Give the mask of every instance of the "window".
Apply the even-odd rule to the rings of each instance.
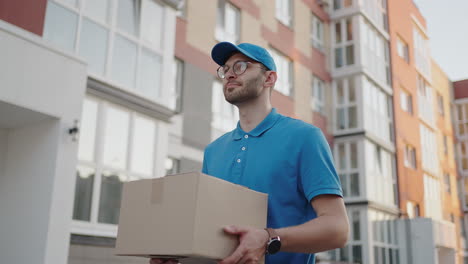
[[[394,155],[380,146],[370,141],[366,140],[364,145],[365,149],[366,171],[367,176],[366,181],[367,186],[373,186],[367,189],[368,199],[390,206],[395,206],[397,194],[395,164]]]
[[[337,169],[340,179],[343,191],[344,197],[355,197],[360,196],[360,188],[359,171],[358,158],[359,160],[358,143],[356,142],[345,142],[343,143],[337,143],[334,149],[336,164],[338,164]]]
[[[390,59],[388,42],[384,36],[371,24],[366,22],[360,24],[362,34],[361,35],[361,39],[362,43],[361,47],[362,61],[363,64],[370,73],[378,80],[390,86],[391,84]]]
[[[426,213],[425,217],[429,217],[438,220],[442,220],[442,208],[441,201],[442,201],[441,197],[439,181],[431,176],[424,174],[424,200]]]
[[[415,65],[417,70],[421,73],[425,75],[425,77],[431,77],[431,59],[429,49],[429,42],[424,33],[420,29],[415,26],[413,30],[414,54]]]
[[[176,158],[171,157],[167,157],[165,163],[166,176],[167,175],[171,175],[175,174],[180,173],[180,160]]]
[[[409,168],[416,169],[416,152],[415,148],[409,145],[405,145],[404,158],[404,165]]]
[[[448,140],[446,135],[443,135],[443,149],[444,155],[448,155]]]
[[[468,142],[466,141],[460,141],[458,144],[458,157],[459,167],[462,172],[467,172],[468,170],[468,151],[467,153],[468,146]]]
[[[419,118],[423,120],[428,124],[434,127],[435,121],[433,107],[434,103],[433,102],[433,98],[432,89],[427,83],[422,76],[418,76],[417,79],[418,106],[419,114]]]
[[[312,23],[311,28],[312,32],[311,33],[311,42],[314,47],[323,52],[324,52],[324,25],[323,21],[313,14],[312,15],[312,20],[311,18]]]
[[[352,18],[348,18],[340,20],[334,24],[334,65],[336,69],[346,66],[353,65],[355,62],[354,52],[353,35],[353,25]]]
[[[406,209],[407,209],[408,218],[411,218],[420,217],[420,212],[419,205],[413,202],[409,201],[407,201]]]
[[[173,75],[175,87],[171,89],[170,90],[169,98],[170,98],[169,104],[170,108],[175,110],[179,113],[182,109],[182,97],[183,83],[184,67],[184,63],[183,61],[176,58],[174,58],[173,67]]]
[[[342,261],[348,263],[363,264],[362,231],[363,229],[362,224],[363,222],[361,218],[361,211],[357,210],[350,210],[347,212],[349,220],[350,227],[349,225],[350,236],[348,241],[345,247],[339,249],[333,250],[328,252],[330,256],[331,260]]]
[[[456,126],[457,136],[460,138],[465,138],[468,134],[468,103],[463,104],[457,103],[456,106]]]
[[[237,110],[235,106],[230,104],[226,101],[224,97],[222,84],[218,81],[214,81],[212,89],[212,121],[211,125],[214,130],[212,134],[212,138],[213,140],[217,138],[223,134],[235,128],[239,119]]]
[[[166,47],[162,45],[164,39],[175,33],[171,30],[165,30],[166,9],[158,1],[148,0],[119,0],[113,1],[107,0],[95,1],[89,0],[75,1],[72,6],[69,1],[48,0],[44,31],[44,39],[83,58],[88,64],[88,73],[114,83],[124,89],[167,106],[173,103],[163,88],[172,86],[164,83],[164,64],[171,65],[171,61],[165,62],[163,54],[174,47]]]
[[[276,3],[276,18],[282,23],[287,26],[292,26],[293,10],[293,1],[291,0],[276,0],[275,5]]]
[[[99,230],[105,226],[101,224],[109,224],[114,225],[118,224],[118,219],[123,182],[130,180],[155,177],[157,122],[150,118],[129,110],[95,98],[87,97],[84,102],[78,156],[73,219],[81,222],[80,227],[84,224],[94,230]]]
[[[387,0],[380,0],[374,1],[376,0],[368,1],[367,0],[364,2],[362,2],[362,7],[368,18],[380,29],[384,31],[388,32],[388,26],[387,5]]]
[[[313,75],[312,93],[312,97],[311,104],[314,111],[324,114],[325,112],[324,106],[325,104],[325,86],[323,81],[317,77]]]
[[[397,54],[402,58],[408,63],[409,63],[409,51],[408,44],[404,42],[401,38],[398,37],[397,40]]]
[[[421,151],[422,168],[427,171],[433,173],[431,174],[437,175],[439,168],[439,162],[437,150],[437,142],[435,133],[424,125],[420,123]]]
[[[345,8],[351,7],[353,4],[353,0],[333,0],[333,9],[335,10],[339,10]]]
[[[226,0],[218,0],[217,15],[217,21],[215,34],[217,41],[228,41],[234,43],[238,43],[240,39],[240,13],[239,9],[235,7],[230,3]]]
[[[412,115],[413,113],[413,106],[412,95],[407,92],[403,90],[401,90],[400,93],[400,105],[403,111],[404,111]]]
[[[277,72],[278,78],[276,83],[274,89],[287,96],[291,96],[293,89],[293,65],[291,60],[285,56],[281,54],[275,50],[271,49],[269,51],[273,58],[276,64],[277,68]]]
[[[445,190],[447,193],[451,193],[451,184],[450,175],[448,173],[444,173],[444,182]]]
[[[350,78],[336,80],[334,84],[335,91],[334,102],[335,100],[336,120],[335,129],[340,130],[354,129],[358,127],[358,105],[356,99],[357,98],[355,86],[355,81],[354,77],[348,77]]]
[[[443,96],[439,94],[437,96],[438,111],[441,116],[444,116],[445,113],[444,108],[444,103]]]
[[[362,77],[364,110],[363,112],[365,128],[372,132],[374,136],[378,137],[386,141],[391,142],[393,141],[393,104],[391,96],[386,93],[381,87],[367,77]]]
[[[399,240],[398,235],[396,223],[397,223],[393,218],[393,216],[388,215],[384,213],[370,210],[369,213],[371,219],[372,227],[370,231],[372,234],[372,240],[374,255],[374,261],[371,263],[376,263],[395,264],[400,263],[399,258],[400,250],[398,240]]]

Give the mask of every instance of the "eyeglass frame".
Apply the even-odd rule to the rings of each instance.
[[[254,62],[246,61],[237,61],[232,65],[233,73],[237,76],[241,75],[246,72],[249,67],[249,65],[253,66],[258,66],[254,64],[252,63]],[[232,68],[230,67],[226,65],[221,65],[223,66],[219,66],[217,70],[217,74],[218,78],[223,79],[225,79],[226,73]],[[243,71],[239,73],[238,73],[234,70],[236,65],[240,63],[245,63],[245,65],[247,65]],[[257,65],[259,66],[256,68],[260,68],[266,71],[268,71],[268,70],[265,66],[261,65]],[[226,68],[224,67],[228,67],[227,70],[223,70]],[[223,73],[220,72],[222,69]]]

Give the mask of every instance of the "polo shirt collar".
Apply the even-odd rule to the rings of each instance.
[[[266,116],[264,120],[251,131],[248,133],[244,132],[240,126],[240,122],[237,123],[237,126],[235,130],[234,129],[233,138],[235,140],[239,140],[246,134],[250,136],[258,137],[268,130],[274,125],[281,115],[277,113],[276,108],[272,108],[271,112]]]

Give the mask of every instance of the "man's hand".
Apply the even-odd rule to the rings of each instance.
[[[150,264],[177,264],[180,263],[176,260],[172,259],[161,259],[154,258],[150,259]]]
[[[232,235],[239,235],[239,245],[233,253],[218,263],[221,264],[251,264],[258,263],[260,259],[264,256],[266,249],[266,245],[268,241],[269,237],[268,233],[266,230],[247,227],[229,226],[224,228],[225,232]]]

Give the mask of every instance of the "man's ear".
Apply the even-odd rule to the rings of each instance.
[[[277,73],[273,71],[268,71],[267,74],[266,79],[264,83],[264,87],[274,87],[275,84],[277,79]]]

